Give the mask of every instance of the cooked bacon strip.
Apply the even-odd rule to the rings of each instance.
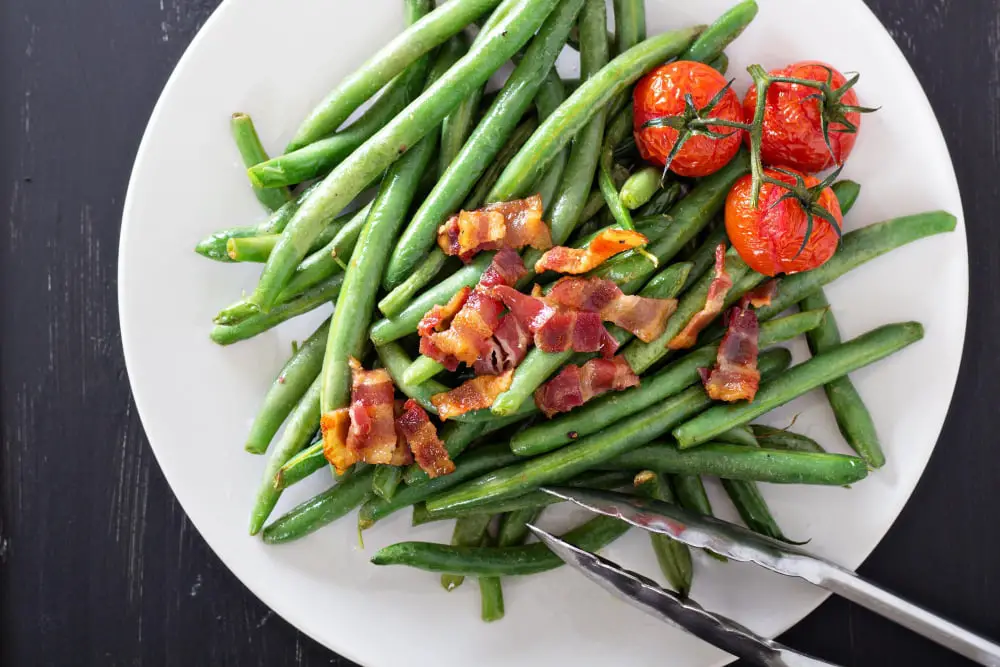
[[[628,230],[609,229],[601,232],[584,248],[580,249],[558,246],[546,251],[536,263],[535,268],[536,273],[541,273],[546,270],[569,274],[583,274],[595,268],[611,257],[627,250],[645,245],[649,240],[640,233]]]
[[[351,404],[349,408],[350,426],[346,440],[346,447],[356,456],[356,460],[374,464],[391,464],[398,445],[398,439],[395,428],[394,399],[394,388],[389,374],[384,369],[366,370],[352,357],[349,361],[352,373],[352,387]]]
[[[600,352],[606,357],[612,357],[619,344],[603,326],[600,314],[594,312],[560,308],[551,304],[536,291],[534,295],[526,295],[508,286],[498,286],[492,290],[510,310],[510,314],[514,316],[527,331],[533,335],[535,346],[545,352],[559,352],[571,350],[578,352]]]
[[[338,474],[343,474],[358,460],[356,454],[347,447],[347,440],[350,421],[348,408],[341,408],[322,415],[320,425],[322,437],[324,456],[329,463],[334,466]]]
[[[598,312],[603,320],[611,322],[635,335],[644,342],[649,342],[659,337],[665,328],[667,320],[677,308],[676,299],[655,299],[624,294],[613,281],[597,278],[565,277],[556,282],[546,298],[562,306]]]
[[[749,304],[758,309],[770,305],[777,293],[778,285],[777,280],[773,279],[766,282],[749,292],[743,297]]]
[[[759,331],[758,319],[755,311],[744,305],[732,307],[726,314],[727,330],[720,344],[714,369],[699,369],[708,396],[714,400],[730,402],[741,400],[753,401],[759,386],[760,374],[757,367]]]
[[[549,418],[560,412],[565,412],[584,404],[592,398],[610,391],[620,391],[640,384],[640,380],[623,357],[617,356],[610,359],[597,358],[589,360],[581,366],[571,365],[564,367],[560,373],[536,390],[534,397],[537,406]]]
[[[490,350],[476,361],[473,368],[477,375],[498,375],[506,371],[517,367],[525,357],[532,339],[530,334],[518,321],[512,314],[508,313],[502,317],[501,321],[490,342]]]
[[[525,199],[494,203],[476,211],[464,211],[452,216],[438,229],[437,236],[438,245],[445,254],[458,256],[467,262],[480,251],[530,246],[539,250],[546,250],[552,246],[549,229],[542,220],[543,207],[540,196],[536,194]]]
[[[497,397],[511,387],[514,370],[509,370],[502,374],[493,376],[480,376],[467,381],[458,387],[447,392],[431,396],[431,402],[438,411],[438,415],[442,421],[458,416],[470,411],[489,408]]]
[[[396,424],[418,465],[432,478],[449,474],[454,471],[455,465],[450,459],[444,444],[438,437],[436,428],[430,421],[426,412],[414,399],[408,399],[403,406],[402,412],[396,419]]]
[[[514,250],[504,249],[497,253],[477,286],[463,299],[458,294],[444,307],[435,306],[423,319],[419,331],[421,335],[420,352],[444,365],[448,370],[453,371],[463,362],[472,366],[478,359],[488,356],[493,349],[493,336],[500,324],[504,308],[503,303],[490,291],[497,286],[512,285],[525,273],[524,264]],[[438,329],[457,305],[457,310],[451,318],[446,331]]]
[[[696,343],[698,334],[722,311],[727,293],[734,283],[731,277],[726,271],[725,262],[726,246],[720,243],[715,252],[715,276],[710,285],[704,307],[692,317],[683,330],[667,343],[667,347],[672,350],[683,349],[691,347]]]
[[[471,293],[471,288],[466,286],[457,292],[446,304],[433,306],[431,310],[427,312],[418,324],[417,331],[420,336],[427,336],[434,332],[439,332],[447,329],[456,315],[465,304]]]

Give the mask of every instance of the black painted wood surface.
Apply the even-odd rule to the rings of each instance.
[[[276,617],[228,572],[188,523],[156,465],[132,403],[122,357],[116,307],[116,255],[122,203],[132,161],[153,104],[176,61],[218,0],[4,0],[0,5],[0,206],[7,219],[0,236],[0,355],[2,447],[0,493],[0,665],[349,665]],[[994,291],[1000,283],[1000,8],[998,0],[868,0],[910,61],[930,97],[954,159],[963,196],[970,243],[971,292],[968,334],[958,387],[940,443],[914,495],[898,521],[861,570],[863,574],[974,629],[1000,639],[1000,444],[994,427],[1000,390],[1000,301]],[[868,612],[833,599],[787,634],[787,643],[843,665],[958,665],[966,662]]]

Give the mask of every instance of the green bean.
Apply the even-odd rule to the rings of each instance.
[[[454,460],[477,440],[522,420],[521,416],[474,422],[459,422],[450,420],[442,427],[439,437],[443,442],[450,458]],[[412,486],[426,481],[430,479],[427,473],[415,463],[408,467],[404,473],[404,479],[405,483]]]
[[[903,245],[928,236],[953,231],[956,224],[955,216],[943,211],[934,211],[900,217],[867,226],[844,234],[839,249],[830,260],[815,269],[781,278],[778,284],[778,290],[770,305],[758,310],[758,318],[762,321],[773,317],[852,269]]]
[[[281,234],[269,234],[265,235],[242,237],[234,237],[229,239],[226,244],[226,251],[232,261],[237,262],[265,262],[279,239]],[[344,226],[354,215],[343,216],[335,220],[322,231],[311,248],[311,252],[318,250],[334,239]]]
[[[370,208],[368,204],[353,214],[326,245],[312,253],[300,264],[288,285],[282,291],[276,302],[278,306],[292,301],[312,288],[342,271],[342,261],[339,257],[350,257]],[[246,297],[219,311],[213,320],[214,324],[227,325],[235,325],[249,318],[260,315],[259,309]]]
[[[499,0],[469,0],[453,5],[444,4],[414,23],[335,87],[302,123],[285,151],[290,152],[318,140],[334,131],[364,102],[414,61],[459,32],[476,18],[497,7]],[[434,124],[441,123],[441,117]]]
[[[540,507],[515,510],[505,514],[500,524],[498,536],[498,546],[504,547],[517,545],[523,543],[530,533],[526,525],[534,522],[542,512]]]
[[[541,512],[541,508],[530,508],[511,512],[502,516],[495,545],[502,548],[507,547],[515,547],[524,544],[529,534],[527,525],[536,521]],[[482,603],[482,620],[489,622],[503,617],[504,613],[501,579],[497,577],[479,577]]]
[[[650,38],[617,57],[593,76],[583,82],[557,111],[547,118],[505,170],[488,198],[491,201],[503,201],[525,195],[524,189],[538,179],[561,149],[567,145],[589,121],[602,112],[613,99],[651,68],[683,51],[702,30],[701,26],[664,33]]]
[[[371,482],[374,468],[370,468],[346,477],[328,490],[300,504],[264,528],[262,537],[265,543],[274,544],[288,542],[305,536],[345,515],[364,502],[371,493]]]
[[[716,249],[720,243],[729,245],[725,226],[721,224],[709,232],[702,243],[689,258],[693,266],[687,282],[684,287],[685,291],[696,283],[714,265]]]
[[[714,271],[702,276],[681,299],[676,310],[668,321],[663,333],[656,339],[650,342],[634,341],[626,347],[622,354],[636,373],[642,374],[671,351],[666,344],[680,333],[695,315],[704,308],[711,284],[714,279]],[[749,270],[735,249],[731,248],[725,255],[726,273],[736,282]]]
[[[301,481],[327,464],[323,451],[323,442],[318,440],[291,458],[278,470],[273,480],[273,486],[280,491]]]
[[[587,122],[582,124],[570,148],[561,179],[547,210],[553,243],[557,245],[564,243],[578,224],[598,163],[601,141],[604,132],[605,112],[597,111]],[[607,18],[605,4],[587,0],[580,13],[578,25],[584,42],[580,57],[581,76],[589,82],[599,75],[607,64],[609,55],[606,42],[600,36],[606,33]],[[541,121],[547,125],[564,110],[568,102],[563,102]],[[525,255],[526,265],[531,269],[541,255],[538,251],[530,250]],[[565,155],[565,147],[554,149],[551,164],[556,165]],[[494,201],[505,200],[495,186],[488,199]],[[539,135],[541,127],[532,137],[529,142]],[[524,154],[523,148],[514,159]],[[508,187],[516,183],[508,180]]]
[[[458,547],[420,542],[402,542],[385,547],[374,555],[370,562],[376,565],[405,565],[433,572],[445,572],[470,576],[512,576],[533,574],[550,570],[562,565],[562,561],[543,544],[539,543],[516,547]],[[626,533],[629,526],[617,519],[599,516],[566,533],[561,538],[580,548],[592,552],[598,551]]]
[[[492,163],[486,168],[462,206],[466,210],[474,210],[480,208],[484,203],[485,197],[506,165],[528,139],[538,126],[538,119],[532,115],[521,122],[512,132],[506,142],[500,149]]]
[[[410,384],[417,385],[424,383],[430,380],[439,373],[445,370],[445,367],[439,362],[429,357],[421,355],[411,365],[405,372],[403,376],[403,381]]]
[[[289,223],[265,266],[251,300],[263,310],[270,308],[316,236],[329,219],[336,215],[371,181],[399,158],[400,154],[438,127],[443,118],[476,88],[480,86],[532,36],[558,0],[505,0],[510,10],[470,51],[421,94],[418,98],[336,167],[299,209]],[[445,5],[430,14],[404,33],[404,37],[414,35],[413,30],[434,21],[434,15],[455,13]],[[486,0],[472,0],[458,4],[466,11],[471,7],[483,9],[490,6]],[[452,31],[441,38],[451,37]]]
[[[753,447],[758,445],[755,436],[748,426],[739,426],[728,430],[718,435],[715,439],[717,442],[721,442],[729,444],[736,444]]]
[[[357,210],[330,241],[307,256],[297,268],[286,287],[282,290],[279,301],[291,294],[299,293],[336,272],[343,270],[353,253],[372,208],[374,201]]]
[[[534,346],[515,371],[510,388],[498,396],[491,407],[493,414],[503,416],[514,414],[518,410],[532,397],[535,391],[558,369],[575,358],[578,362],[590,358],[594,355],[581,356],[570,350],[562,352],[546,352]],[[684,282],[689,266],[681,264],[666,267],[662,274],[649,291],[643,290],[642,297],[666,299],[676,296]],[[610,331],[620,345],[632,338],[630,333],[616,327]]]
[[[429,398],[435,394],[448,391],[448,387],[433,381],[420,384],[410,384],[404,378],[404,372],[411,362],[403,349],[397,344],[391,343],[383,346],[377,346],[376,350],[382,364],[392,379],[394,384],[404,395],[417,401],[424,409],[433,414],[438,414],[436,410]]]
[[[846,179],[842,179],[833,184],[832,188],[841,208],[841,213],[846,216],[848,212],[852,209],[860,193],[861,186],[857,182]]]
[[[637,44],[646,39],[646,32],[644,0],[615,0],[613,5],[615,20],[615,33],[614,40],[616,52],[623,53]]]
[[[639,411],[648,408],[700,381],[699,369],[712,366],[716,358],[718,346],[714,344],[704,346],[677,360],[656,373],[644,378],[640,386],[598,397],[571,412],[532,426],[511,437],[511,451],[521,456],[534,456],[558,448],[582,437],[590,435]],[[759,336],[760,348],[794,337],[802,333],[805,327],[817,327],[823,313],[811,312],[779,319],[761,326]]]
[[[485,622],[491,622],[502,619],[505,613],[502,589],[501,578],[497,577],[479,577],[478,581],[480,589],[481,603],[481,619]],[[493,546],[492,543],[486,545]]]
[[[543,213],[547,219],[553,211],[565,170],[567,166],[571,152],[570,148],[564,148],[557,156],[541,178],[532,187],[542,200],[543,208]],[[566,91],[554,67],[542,85],[535,99],[535,103],[539,119],[543,120],[553,113],[565,99]]]
[[[490,473],[427,501],[427,508],[432,511],[475,507],[484,503],[517,496],[532,491],[545,484],[560,483],[646,443],[707,408],[711,401],[700,386],[696,386],[635,414],[632,418],[609,425],[598,432],[578,440],[574,446],[562,448],[530,460],[520,462]],[[767,365],[781,355],[785,364],[789,358],[788,351],[780,349],[761,355],[761,363]]]
[[[385,465],[377,465],[374,474],[372,482],[372,492],[377,496],[387,500],[391,500],[395,493],[402,479],[402,470],[399,466]]]
[[[323,385],[321,408],[323,413],[342,407],[348,402],[351,384],[351,371],[348,364],[350,357],[359,357],[373,310],[380,277],[388,259],[388,250],[403,222],[413,200],[420,179],[428,167],[437,147],[437,136],[429,136],[421,140],[406,152],[388,171],[373,202],[363,230],[344,276],[344,284],[337,301],[328,338],[322,373]],[[441,61],[435,63],[434,70],[444,69]]]
[[[223,262],[229,262],[233,261],[227,253],[227,245],[230,238],[242,238],[281,233],[301,204],[311,193],[315,186],[312,186],[301,193],[293,200],[286,203],[271,213],[267,220],[257,225],[233,227],[218,231],[202,239],[195,247],[196,252],[208,258]]]
[[[622,187],[620,191],[620,199],[627,209],[636,209],[645,204],[661,189],[662,171],[656,167],[646,167],[632,174]]]
[[[258,163],[267,161],[269,158],[260,140],[250,116],[241,112],[232,114],[230,126],[232,136],[246,168]],[[259,202],[270,211],[275,211],[293,198],[288,188],[274,188],[267,186],[263,187],[254,185],[253,190]]]
[[[748,480],[735,480],[722,478],[721,482],[725,491],[732,501],[744,523],[750,530],[774,539],[788,542],[770,511],[756,483]]]
[[[456,469],[448,475],[437,477],[426,482],[411,485],[398,489],[390,501],[380,498],[371,498],[362,506],[359,516],[359,525],[363,528],[368,528],[376,522],[399,510],[425,500],[466,480],[489,471],[508,464],[516,459],[505,442],[492,445],[479,447],[467,453],[456,461]]]
[[[687,597],[690,591],[693,575],[691,552],[687,546],[665,535],[657,533],[650,533],[650,540],[661,571],[671,587],[683,597]],[[663,477],[651,471],[646,471],[638,474],[635,479],[636,490],[642,495],[662,502],[677,503],[676,497],[667,480]]]
[[[885,463],[885,456],[881,447],[873,419],[858,391],[846,374],[825,384],[824,390],[840,431],[851,448],[873,468],[881,468]],[[828,312],[822,325],[807,335],[807,340],[812,355],[821,355],[841,344],[841,339],[836,320],[832,312]],[[801,308],[828,308],[829,304],[822,289],[800,301]]]
[[[431,192],[414,215],[393,252],[383,280],[385,287],[391,289],[400,284],[433,246],[438,226],[457,209],[501,149],[534,99],[543,82],[550,71],[584,0],[563,0],[551,13],[486,114]]]
[[[729,66],[729,58],[724,52],[719,54],[706,63],[715,70],[724,75],[726,74]]]
[[[354,122],[347,127],[327,137],[318,139],[304,146],[250,168],[248,174],[251,182],[266,185],[294,184],[325,175],[397,115],[420,94],[425,84],[430,63],[429,55],[424,55],[414,60],[406,69],[387,84],[373,104]],[[407,10],[422,9],[416,12],[410,10],[407,22],[411,25],[428,11],[418,6],[428,4],[421,0],[409,0]],[[449,39],[442,48],[443,53],[453,53],[456,60],[461,54],[457,46]]]
[[[319,415],[318,408],[320,385],[317,377],[311,384],[299,401],[289,417],[288,423],[267,462],[261,483],[258,489],[251,514],[249,533],[253,536],[258,533],[273,510],[282,492],[274,487],[274,478],[280,468],[294,455],[304,448],[319,427]]]
[[[706,515],[712,515],[712,508],[702,480],[698,475],[672,475],[672,482],[679,504],[687,510]]]
[[[457,547],[477,547],[482,545],[488,536],[487,532],[491,521],[491,515],[468,515],[457,519],[454,528],[451,540],[451,545]],[[464,582],[464,575],[446,574],[441,575],[441,586],[448,591],[454,590]]]
[[[615,186],[611,173],[614,149],[628,133],[632,126],[632,108],[630,104],[619,111],[606,130],[600,156],[598,176],[598,185],[604,198],[609,211],[619,227],[629,230],[634,230],[635,226],[628,209],[621,201],[618,190]]]
[[[744,0],[721,15],[718,19],[702,32],[692,45],[682,55],[678,59],[708,62],[722,53],[724,49],[738,37],[755,17],[758,11],[757,3],[753,0]]]
[[[675,429],[673,434],[681,448],[691,447],[710,440],[716,435],[733,427],[744,424],[808,391],[887,356],[923,338],[923,327],[918,323],[910,322],[882,326],[814,357],[796,366],[773,380],[762,384],[753,402],[716,406]]]
[[[321,367],[324,348],[330,320],[326,320],[310,336],[284,365],[269,389],[250,429],[245,445],[245,451],[255,454],[264,454],[277,431],[318,375]]]
[[[475,121],[484,87],[480,86],[472,91],[442,122],[441,143],[438,159],[438,177],[443,176],[449,166],[454,160],[465,143],[475,125]],[[462,53],[468,50],[468,41],[462,33],[458,33],[449,41],[459,43]]]
[[[226,252],[232,262],[248,262],[261,263],[266,261],[278,239],[280,235],[274,234],[263,236],[233,237],[228,240],[226,246]]]
[[[775,449],[821,453],[825,452],[824,448],[811,438],[786,430],[759,424],[751,424],[751,428],[759,445],[768,449]]]
[[[251,338],[284,322],[328,303],[336,297],[340,290],[343,279],[342,275],[336,274],[319,284],[311,288],[292,300],[279,304],[266,313],[258,312],[231,325],[215,325],[210,333],[210,337],[216,344],[227,345]]]
[[[669,181],[664,184],[662,188],[656,191],[648,202],[639,207],[636,211],[635,216],[639,219],[667,213],[682,196],[684,189],[681,184],[675,181]]]
[[[471,513],[492,515],[501,513],[540,509],[564,501],[543,491],[535,491],[516,497],[485,504],[470,510],[458,510],[431,512],[421,505],[414,506],[412,525],[418,525],[434,521],[451,519]],[[633,477],[631,473],[619,471],[591,471],[578,476],[568,482],[567,486],[598,489],[612,490],[631,485]]]
[[[443,268],[448,261],[448,257],[438,250],[430,252],[425,260],[411,272],[407,278],[376,304],[385,317],[390,318],[394,317],[401,313],[419,290],[433,280]]]
[[[607,467],[630,470],[650,469],[661,473],[684,474],[707,474],[723,478],[785,484],[804,484],[842,486],[866,478],[868,470],[863,460],[857,457],[835,454],[823,454],[763,449],[718,443],[708,443],[696,449],[682,451],[671,441],[661,441],[637,449],[619,456],[604,464]]]
[[[701,477],[697,475],[678,474],[670,476],[673,488],[676,494],[679,504],[690,511],[709,516],[713,515],[712,508]],[[704,550],[707,555],[721,562],[728,562],[727,558],[710,550]]]
[[[656,257],[660,264],[666,264],[722,210],[729,191],[733,183],[748,172],[749,166],[747,153],[741,150],[730,163],[717,172],[700,180],[691,191],[674,205],[670,212],[673,221],[660,239],[646,247],[646,251]],[[630,251],[609,259],[590,274],[612,280],[621,286],[635,291],[655,269],[646,256]]]

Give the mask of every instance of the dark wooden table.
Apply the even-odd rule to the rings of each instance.
[[[228,572],[189,524],[157,467],[132,402],[121,351],[116,304],[116,257],[122,203],[131,165],[150,111],[171,69],[219,0],[4,0],[0,5],[0,209],[7,218],[0,236],[0,372],[2,379],[2,521],[0,525],[0,665],[349,665],[275,616]],[[860,571],[865,575],[976,630],[1000,640],[1000,448],[996,428],[1000,390],[1000,300],[994,294],[1000,278],[1000,7],[998,0],[868,0],[914,67],[937,113],[959,174],[970,241],[971,297],[965,355],[954,401],[935,455],[902,516]],[[789,644],[844,665],[948,666],[966,663],[934,645],[842,600],[830,600],[785,636]]]

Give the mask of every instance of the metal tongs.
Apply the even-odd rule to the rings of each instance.
[[[740,526],[691,512],[672,504],[612,492],[572,488],[545,488],[546,492],[603,515],[617,518],[645,530],[666,535],[689,546],[706,549],[737,561],[751,562],[778,573],[799,578],[842,596],[946,647],[982,665],[1000,667],[1000,646],[900,598],[859,577],[855,573],[791,545],[752,532]],[[529,526],[536,536],[567,564],[637,608],[681,628],[735,656],[762,667],[800,667],[832,664],[798,652],[757,634],[728,618],[704,609],[691,599],[681,597],[643,576],[625,569],[606,559],[583,550],[536,527]]]

